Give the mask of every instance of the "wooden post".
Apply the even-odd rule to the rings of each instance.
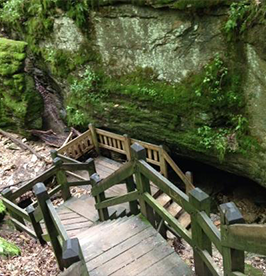
[[[79,274],[79,276],[89,276],[88,272],[82,251],[80,247],[79,240],[76,238],[71,238],[73,239],[68,239],[63,245],[63,252],[62,257],[65,269],[66,268],[70,267],[73,264],[79,262],[81,262],[81,267],[78,272]]]
[[[191,183],[192,185],[193,183],[193,176],[192,172],[188,171],[185,173],[185,174],[187,178]],[[186,192],[187,196],[192,189],[191,188],[193,187],[191,187],[186,184],[185,183]]]
[[[98,213],[100,221],[104,221],[109,219],[109,215],[108,210],[107,208],[103,208],[98,210]],[[91,183],[92,187],[97,186],[101,181],[101,180],[100,176],[96,173],[94,173],[94,174],[90,176]],[[98,203],[99,203],[105,200],[106,199],[105,194],[104,192],[103,192],[96,196],[95,197],[95,202]]]
[[[1,195],[10,201],[14,203],[15,203],[14,200],[11,200],[12,196],[12,190],[10,188],[6,188],[2,191]],[[17,214],[8,209],[7,205],[6,207],[11,217],[15,219],[24,225],[25,225],[24,219]],[[15,225],[15,228],[19,231],[21,231],[21,229]]]
[[[56,176],[57,182],[60,186],[61,184],[62,192],[62,196],[64,200],[65,201],[70,198],[71,198],[71,195],[68,183],[66,174],[64,170],[60,169],[56,172]],[[57,157],[53,160],[54,165],[59,168],[62,166],[63,162],[61,158]]]
[[[33,190],[37,198],[38,203],[40,207],[42,214],[46,227],[54,252],[59,266],[60,270],[63,270],[62,253],[62,249],[60,244],[58,240],[58,235],[57,231],[50,214],[46,201],[49,200],[49,196],[47,192],[47,190],[44,184],[42,183],[37,183],[33,188]]]
[[[42,245],[46,244],[46,242],[43,238],[42,236],[43,232],[42,228],[41,227],[40,222],[37,222],[34,215],[35,208],[31,205],[29,205],[26,209],[27,212],[30,218],[33,228],[40,243]]]
[[[126,182],[127,192],[131,192],[136,190],[136,185],[134,181],[133,176],[130,176],[130,177],[126,179]],[[130,201],[129,204],[130,209],[131,213],[135,215],[139,214],[138,203],[137,201]]]
[[[162,145],[160,145],[159,152],[160,169],[160,173],[165,177],[168,178],[167,164],[165,159],[164,156],[164,149]]]
[[[196,250],[197,248],[201,250],[206,250],[212,256],[212,244],[210,240],[197,222],[196,214],[191,214],[191,223],[192,239],[195,244],[195,248],[193,248],[194,258],[194,262],[196,275],[201,276],[211,276],[212,274],[199,255]],[[201,211],[205,211],[208,216],[210,215],[210,197],[204,192],[198,188],[196,188],[189,192],[189,201],[193,207],[194,206],[196,210]]]
[[[91,158],[90,158],[86,160],[86,164],[88,164],[88,169],[87,169],[89,176],[92,176],[95,172],[96,174],[96,169],[94,160]]]
[[[239,272],[244,273],[244,262],[245,258],[244,255],[244,251],[242,251],[223,246],[222,249],[223,263],[224,271],[224,275],[227,276],[232,275],[232,272]],[[227,239],[227,235],[226,227],[230,225],[235,224],[244,223],[244,220],[242,215],[239,210],[233,202],[228,202],[230,203],[226,203],[219,206],[221,219],[221,236],[222,242]]]
[[[131,147],[130,149],[131,145],[131,141],[130,137],[126,134],[122,135],[124,136],[124,142],[125,148],[127,159],[127,161],[130,161],[131,159]]]
[[[144,200],[142,196],[142,194],[147,192],[147,193],[151,194],[151,190],[150,186],[149,179],[139,172],[138,168],[136,168],[135,172],[136,182],[137,188],[140,194],[139,203],[140,201],[140,210],[142,214],[146,217],[151,224],[155,227],[155,219],[153,210]],[[146,161],[146,149],[137,143],[134,143],[131,147],[131,158],[137,162],[138,160],[142,160]]]
[[[97,135],[97,133],[93,125],[91,124],[89,124],[89,128],[91,132],[92,140],[93,144],[98,155],[100,155],[100,151]]]

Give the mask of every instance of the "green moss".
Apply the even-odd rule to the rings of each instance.
[[[0,127],[7,128],[21,132],[25,132],[25,129],[34,127],[39,129],[42,125],[41,121],[42,103],[42,98],[36,90],[32,78],[26,75],[23,70],[24,66],[24,60],[26,57],[26,43],[23,42],[5,39],[0,38],[0,56],[5,58],[0,59],[0,80],[2,84],[0,87]],[[8,47],[9,43],[11,47]]]
[[[245,108],[241,84],[244,71],[236,65],[217,55],[197,74],[188,76],[182,83],[174,84],[158,81],[157,77],[151,69],[139,69],[132,73],[118,77],[110,77],[99,71],[94,71],[88,67],[80,78],[72,80],[71,90],[66,101],[68,124],[86,128],[88,122],[99,122],[103,125],[131,134],[135,137],[150,140],[153,132],[154,137],[152,142],[156,142],[156,136],[165,138],[168,144],[177,145],[197,151],[216,155],[222,161],[226,153],[233,152],[239,152],[244,153],[254,147],[255,143],[249,133],[248,124],[245,114]]]
[[[263,276],[263,271],[256,268],[251,265],[247,264],[245,264],[245,275],[252,276]]]
[[[1,199],[0,201],[0,223],[2,221],[5,216],[6,212],[6,208]]]
[[[0,256],[9,257],[17,256],[21,254],[21,250],[15,245],[11,243],[0,237]]]

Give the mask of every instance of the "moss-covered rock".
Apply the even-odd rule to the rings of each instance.
[[[21,252],[20,248],[13,244],[0,237],[0,256],[6,257],[10,257],[17,256],[21,254]]]
[[[0,127],[15,130],[22,132],[26,129],[35,128],[42,128],[42,122],[41,115],[43,106],[42,105],[42,98],[35,88],[33,79],[24,72],[24,63],[26,56],[26,50],[27,44],[22,41],[16,41],[4,38],[0,38],[0,80],[1,84],[0,89]]]
[[[6,212],[6,208],[2,201],[0,199],[0,222],[4,219]]]

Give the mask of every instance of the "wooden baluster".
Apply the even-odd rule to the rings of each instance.
[[[47,244],[46,243],[42,236],[43,232],[43,231],[41,227],[40,222],[37,222],[35,218],[34,211],[35,213],[35,208],[31,205],[29,205],[26,209],[27,212],[30,218],[33,228],[38,239],[41,245]]]
[[[242,215],[239,210],[233,202],[229,202],[221,205],[219,207],[221,219],[221,236],[222,242],[225,241],[229,238],[228,235],[227,230],[226,232],[227,227],[233,224],[239,224],[244,223],[244,220]],[[232,275],[232,272],[239,272],[244,273],[244,262],[245,258],[244,255],[244,251],[242,251],[223,246],[222,249],[223,263],[224,271],[224,275],[227,276]]]
[[[164,177],[168,178],[167,164],[165,159],[164,156],[164,149],[162,145],[161,145],[159,149],[159,154],[160,168],[160,172]]]
[[[112,138],[110,137],[108,137],[108,145],[112,147],[113,147],[112,142]]]
[[[195,248],[193,248],[194,258],[194,262],[196,275],[201,276],[211,276],[212,274],[200,256],[197,252],[197,248],[200,250],[206,250],[212,256],[212,244],[210,240],[198,223],[197,221],[196,214],[191,214],[191,224],[192,238],[195,244]],[[208,216],[210,215],[210,197],[204,192],[198,188],[196,188],[189,192],[189,201],[194,208],[199,211],[205,211]]]
[[[103,144],[104,143],[103,138],[103,136],[101,135],[99,135],[100,144],[101,142]]]
[[[136,190],[136,185],[134,181],[133,176],[130,176],[130,177],[126,179],[126,182],[127,192],[131,192]],[[138,204],[137,200],[135,201],[130,201],[129,204],[130,209],[131,213],[135,215],[139,214]]]
[[[126,153],[127,159],[127,161],[130,161],[131,159],[131,150],[130,145],[131,147],[131,141],[130,137],[126,134],[122,135],[124,136],[124,149]]]
[[[42,214],[46,227],[54,252],[59,266],[60,270],[63,270],[64,267],[62,259],[62,249],[58,239],[58,233],[56,228],[51,217],[46,201],[49,200],[49,196],[46,189],[45,185],[42,183],[37,183],[33,188],[33,190],[37,198],[38,204],[40,207]]]
[[[108,210],[107,208],[103,208],[98,210],[98,213],[100,221],[104,221],[109,219],[109,215]],[[90,178],[92,187],[97,186],[101,181],[101,180],[100,176],[96,173],[94,173]],[[105,194],[104,192],[103,192],[96,196],[95,197],[95,202],[98,203],[99,203],[105,200],[106,199]]]
[[[117,149],[118,148],[119,148],[117,144],[118,140],[117,141],[114,137],[112,140],[113,147]]]
[[[58,185],[61,185],[62,191],[62,196],[64,200],[65,201],[72,197],[71,196],[71,195],[68,183],[67,178],[65,171],[65,170],[60,169],[62,170],[58,170],[56,174],[56,177]],[[59,168],[62,166],[63,162],[59,157],[56,157],[53,161],[54,165]]]
[[[148,158],[152,160],[153,159],[152,156],[152,150],[151,149],[147,149]]]
[[[154,150],[153,149],[153,153],[154,159],[155,161],[159,161],[158,155],[158,151]]]
[[[108,145],[107,137],[105,136],[103,136],[105,146],[106,145]]]
[[[96,173],[96,169],[94,160],[92,158],[88,158],[90,159],[86,160],[87,165],[88,163],[88,168],[87,170],[90,177],[94,174]]]
[[[185,173],[185,174],[188,179],[191,183],[192,185],[193,183],[193,176],[192,172],[188,171]],[[189,193],[193,188],[190,186],[189,186],[185,183],[186,194],[188,195]]]
[[[155,221],[153,209],[145,202],[141,195],[146,192],[150,194],[151,194],[151,190],[150,186],[149,179],[139,172],[140,171],[136,168],[135,176],[136,178],[136,182],[137,188],[140,194],[140,200],[139,198],[140,206],[140,210],[142,214],[146,217],[153,226],[155,226]],[[136,161],[137,162],[138,160],[142,160],[146,161],[146,153],[145,148],[140,145],[136,143],[134,143],[131,147],[131,153],[132,159]]]
[[[98,141],[97,134],[96,130],[92,124],[89,124],[89,128],[91,132],[92,141],[96,151],[99,156],[100,154],[100,150]]]
[[[11,189],[10,188],[6,188],[2,191],[1,195],[5,198],[14,203],[15,203],[15,200],[10,199],[12,198],[12,193],[13,193]],[[21,223],[25,225],[24,219],[17,214],[8,209],[8,207],[6,207],[11,217],[15,219]],[[20,231],[21,231],[21,229],[15,225],[15,228]]]

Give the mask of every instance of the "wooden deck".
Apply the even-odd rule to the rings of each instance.
[[[95,201],[93,197],[89,195],[84,195],[79,198],[73,197],[67,201],[57,209],[60,218],[70,238],[75,237],[79,239],[86,264],[90,276],[106,276],[111,275],[116,276],[143,275],[172,275],[185,276],[192,275],[192,272],[162,237],[147,221],[143,221],[139,216],[124,217],[100,223],[98,220],[98,214],[95,208]],[[101,156],[95,159],[96,169],[101,178],[106,178],[120,167],[122,164]],[[125,185],[118,185],[107,190],[106,195],[107,197],[126,194],[126,189]],[[126,203],[118,206],[109,208],[109,215],[119,215],[126,210],[129,211],[129,205]],[[167,204],[168,198],[164,195],[160,195],[157,200],[163,205]],[[172,211],[174,214],[180,207],[171,205]],[[152,188],[152,194],[154,194],[159,190]],[[82,176],[88,178],[86,171]]]

